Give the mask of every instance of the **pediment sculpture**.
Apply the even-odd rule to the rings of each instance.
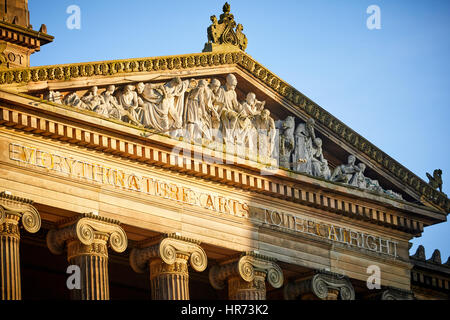
[[[265,106],[265,101],[258,100],[255,93],[248,92],[243,101],[239,101],[236,90],[238,83],[234,74],[228,74],[224,85],[216,78],[183,80],[178,76],[165,83],[148,83],[126,84],[116,88],[113,84],[101,89],[93,85],[84,93],[79,95],[76,91],[67,93],[64,97],[57,91],[49,91],[44,97],[49,101],[60,103],[80,109],[94,112],[103,117],[118,120],[174,138],[210,146],[216,149],[241,155],[253,154],[255,159],[271,159],[276,161],[281,168],[344,184],[396,198],[402,199],[401,195],[390,190],[384,190],[377,180],[370,179],[363,174],[367,166],[363,163],[355,164],[357,158],[353,155],[348,156],[348,162],[337,166],[332,170],[324,156],[321,138],[315,135],[315,121],[311,118],[304,122],[291,116],[275,121]]]
[[[233,14],[230,13],[230,6],[227,2],[223,7],[223,12],[220,16],[219,20],[216,19],[218,18],[214,15],[210,17],[212,24],[208,27],[207,31],[208,41],[205,45],[203,52],[211,51],[219,49],[225,49],[230,46],[237,47],[242,50],[245,51],[248,41],[244,33],[242,24],[236,24]]]

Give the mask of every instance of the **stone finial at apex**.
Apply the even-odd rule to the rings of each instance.
[[[204,47],[203,52],[224,51],[234,50],[238,48],[245,51],[248,42],[243,30],[242,24],[236,24],[233,14],[230,13],[230,5],[226,2],[223,8],[223,13],[221,14],[219,21],[215,15],[210,17],[212,23],[207,30],[208,41]]]

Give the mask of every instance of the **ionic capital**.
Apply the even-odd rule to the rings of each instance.
[[[283,273],[280,267],[275,263],[275,259],[251,252],[248,252],[234,258],[229,259],[219,264],[212,267],[209,274],[209,279],[212,286],[216,289],[220,290],[224,288],[225,284],[225,280],[232,276],[238,276],[245,281],[250,282],[254,280],[255,276],[263,274],[268,282],[275,288],[280,288],[283,284]]]
[[[201,272],[205,270],[207,266],[207,257],[205,252],[198,241],[173,234],[168,234],[156,237],[140,243],[138,247],[132,249],[130,256],[130,264],[134,271],[138,273],[144,273],[151,259],[159,258],[168,265],[174,264],[178,258],[183,257],[190,262],[191,267],[196,271]]]
[[[410,291],[403,290],[397,288],[389,287],[381,293],[380,299],[383,300],[413,300],[414,298],[413,293]]]
[[[33,201],[15,196],[12,195],[6,192],[0,192],[0,231],[9,234],[19,234],[17,226],[20,219],[25,230],[31,233],[36,233],[41,228],[41,218],[36,208],[32,205]]]
[[[58,223],[58,229],[53,229],[48,232],[47,237],[47,245],[51,252],[55,254],[62,254],[64,251],[66,241],[78,240],[81,245],[88,246],[99,244],[109,245],[116,252],[120,253],[126,250],[128,243],[127,237],[125,232],[120,226],[118,221],[98,216],[90,213],[86,213],[72,218],[66,219]]]
[[[320,299],[326,299],[337,291],[342,300],[355,300],[355,294],[354,289],[348,277],[326,271],[320,271],[313,276],[305,279],[301,279],[286,285],[284,292],[285,298],[289,300],[296,299],[299,295],[312,293],[315,296]]]

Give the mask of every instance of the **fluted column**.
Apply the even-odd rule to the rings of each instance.
[[[167,234],[144,241],[131,251],[130,258],[130,264],[135,272],[142,273],[149,269],[150,273],[151,296],[153,300],[189,300],[189,283],[188,260],[193,269],[198,272],[205,271],[207,264],[207,257],[205,251],[200,246],[200,242],[173,234]]]
[[[120,226],[118,221],[91,214],[81,214],[81,215],[61,221],[58,225],[58,229],[50,230],[47,236],[47,244],[51,252],[55,254],[63,254],[65,247],[67,250],[67,258],[70,265],[77,265],[80,269],[80,289],[71,289],[71,298],[75,300],[109,300],[108,259],[108,246],[118,253],[122,252],[126,250],[128,242],[126,234]]]
[[[41,228],[41,219],[39,214],[32,204],[33,201],[13,196],[5,192],[0,192],[0,264],[1,268],[0,272],[1,280],[1,296],[2,300],[21,300],[21,294],[20,260],[19,249],[20,235],[19,228],[20,219],[25,230],[31,233],[36,233]]]
[[[281,268],[275,263],[275,259],[252,252],[247,252],[223,261],[211,268],[209,275],[211,285],[216,289],[220,290],[224,288],[226,283],[228,284],[228,295],[230,300],[266,300],[266,280],[275,288],[280,288],[283,284],[283,274]]]
[[[339,298],[342,300],[355,300],[355,294],[354,289],[348,277],[326,271],[318,271],[313,275],[288,283],[284,289],[284,295],[286,300],[291,300],[299,298],[303,300],[336,300]]]

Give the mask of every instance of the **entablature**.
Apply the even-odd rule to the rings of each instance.
[[[147,137],[139,137],[139,130],[130,125],[126,126],[79,113],[67,107],[54,105],[50,103],[37,102],[25,97],[16,97],[16,102],[22,106],[1,106],[0,124],[37,135],[48,137],[74,145],[118,156],[127,159],[235,187],[241,190],[276,198],[358,220],[367,221],[414,235],[420,235],[424,226],[445,220],[445,216],[436,211],[404,201],[388,198],[375,193],[279,169],[264,176],[265,166],[256,162],[190,144],[182,141],[177,144],[178,152],[174,152],[173,139],[162,135],[154,135]],[[16,152],[20,152],[21,148],[28,148],[32,145],[10,144],[9,148],[15,148]],[[72,120],[76,112],[78,119]],[[3,97],[10,94],[2,92]]]

